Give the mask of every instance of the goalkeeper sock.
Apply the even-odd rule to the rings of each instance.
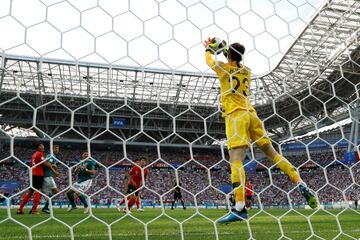
[[[243,183],[242,186],[239,182],[237,183],[233,183],[234,194],[235,198],[235,208],[237,211],[241,211],[244,208],[245,204],[245,194],[244,187]]]
[[[245,205],[245,203],[243,202],[237,202],[235,205],[235,209],[238,211],[240,211],[244,209]]]
[[[67,196],[72,207],[72,208],[76,208],[75,198],[74,193],[67,193]]]
[[[78,197],[83,204],[86,209],[88,207],[87,198],[85,195],[81,194],[79,194]]]
[[[281,169],[284,173],[288,175],[290,179],[293,183],[298,183],[302,182],[302,180],[298,172],[294,166],[285,158],[279,154],[277,155],[276,155],[272,161],[273,163],[277,165],[277,167]]]
[[[231,177],[233,185],[235,200],[235,209],[239,211],[240,211],[244,208],[245,204],[245,172],[242,161],[241,160],[237,160],[237,161],[232,162],[231,169]]]

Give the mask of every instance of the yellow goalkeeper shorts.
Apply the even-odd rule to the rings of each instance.
[[[241,147],[250,147],[251,141],[255,142],[258,147],[271,143],[264,129],[263,125],[261,121],[257,115],[256,111],[237,110],[226,116],[225,117],[226,135],[227,139],[228,149],[231,149]]]

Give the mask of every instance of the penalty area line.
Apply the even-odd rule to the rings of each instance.
[[[33,235],[32,238],[35,239],[44,238],[48,239],[55,238],[63,238],[70,237],[70,234],[64,235],[66,234],[60,235],[59,235],[53,234],[55,235]],[[90,237],[106,237],[110,235],[106,234],[74,234],[74,238],[85,237],[83,238]],[[122,234],[118,233],[116,234],[112,234],[112,237],[129,237],[138,236],[142,236],[144,235],[136,234],[130,234],[132,233],[126,234]],[[166,233],[153,234],[149,233],[148,236],[168,236],[166,237],[173,236],[179,236],[178,232],[174,234]],[[213,236],[216,234],[205,233],[207,232],[201,233],[200,232],[188,233],[188,232],[184,234],[197,236],[204,235],[209,236]],[[0,240],[11,239],[24,239],[24,236],[10,236],[6,237],[0,237]],[[235,234],[234,232],[222,232],[218,235],[230,235]]]
[[[60,238],[65,238],[70,236],[70,234],[65,235],[65,234],[61,235],[57,235],[56,234],[52,235],[32,235],[33,239],[39,239],[41,238],[48,239],[55,238],[53,239]],[[73,235],[77,238],[96,237],[106,237],[110,235],[106,234],[75,234]],[[215,234],[214,233],[204,232],[185,232],[183,233],[187,235],[198,236],[215,236]],[[125,237],[142,236],[144,235],[137,234],[133,234],[129,233],[125,234],[115,233],[117,234],[112,234],[112,237]],[[178,233],[174,234],[167,233],[153,234],[149,233],[148,236],[168,236],[166,237],[173,236],[179,236],[179,234]],[[24,236],[10,236],[6,237],[0,237],[0,240],[11,239],[24,239]],[[224,235],[232,235],[237,234],[239,233],[233,232],[219,232],[219,236]],[[360,229],[354,229],[352,230],[344,232],[348,234],[351,233],[355,233],[360,232]],[[280,232],[274,231],[261,231],[262,233],[277,234]],[[340,232],[334,229],[327,229],[326,232]],[[300,231],[296,230],[288,233],[304,233],[304,231]],[[260,232],[257,231],[253,231],[252,234],[256,234]],[[319,234],[319,231],[315,231],[315,233]]]

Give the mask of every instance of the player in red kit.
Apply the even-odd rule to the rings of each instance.
[[[128,207],[127,209],[125,208],[121,210],[120,206],[125,203],[125,198],[121,200],[118,206],[118,210],[124,212],[131,213],[130,210],[133,205],[136,204],[137,209],[140,213],[144,210],[140,208],[140,198],[138,189],[141,187],[143,182],[142,172],[142,168],[144,172],[144,179],[145,179],[149,172],[147,168],[145,168],[145,167],[147,163],[147,159],[145,157],[141,157],[139,162],[139,166],[134,166],[130,171],[130,178],[128,182],[127,190],[127,194],[130,194],[127,198],[128,202]]]
[[[44,173],[43,165],[44,166],[48,167],[57,177],[59,175],[57,171],[53,168],[53,166],[45,161],[44,154],[44,144],[40,143],[36,145],[36,151],[32,156],[31,166],[32,168],[32,186],[28,191],[26,195],[23,198],[19,208],[17,212],[17,214],[24,214],[23,209],[35,191],[33,203],[33,206],[30,212],[32,214],[38,214],[37,209],[40,199],[40,195],[39,191],[41,191],[43,183]]]
[[[246,196],[245,207],[248,209],[250,209],[251,205],[251,201],[253,194],[253,186],[251,182],[249,181],[248,181],[245,186],[245,198]]]

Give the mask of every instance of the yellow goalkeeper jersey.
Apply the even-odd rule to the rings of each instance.
[[[221,62],[215,62],[212,58],[211,54],[208,50],[206,53],[206,61],[207,65],[211,67],[215,71],[219,78],[220,82],[220,90],[222,107],[222,111],[227,114],[229,114],[237,110],[256,111],[251,104],[249,96],[250,95],[251,71],[249,68],[243,66],[242,68],[232,66],[229,64]]]

